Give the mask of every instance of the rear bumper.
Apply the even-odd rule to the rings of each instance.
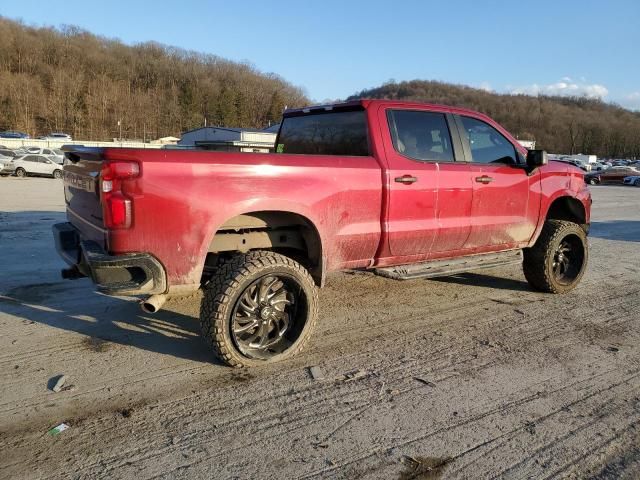
[[[53,234],[57,251],[64,260],[70,265],[77,275],[67,273],[62,275],[66,278],[84,276],[90,277],[95,284],[97,291],[110,295],[136,295],[165,293],[167,289],[166,273],[161,263],[154,257],[147,253],[135,253],[112,256],[106,253],[102,247],[95,242],[81,239],[79,232],[71,223],[66,222],[53,225]]]

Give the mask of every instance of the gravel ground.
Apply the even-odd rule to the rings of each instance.
[[[199,296],[170,301],[158,315],[145,315],[133,300],[95,295],[89,280],[63,281],[58,277],[62,264],[54,250],[49,226],[65,219],[61,183],[57,180],[1,178],[0,189],[0,478],[309,478],[313,477],[377,479],[441,478],[638,478],[640,459],[640,188],[595,186],[590,265],[581,285],[569,295],[556,296],[531,292],[519,268],[508,267],[434,280],[398,282],[363,273],[333,274],[321,294],[321,319],[307,350],[296,359],[276,366],[240,371],[219,365],[198,337]],[[67,376],[64,388],[57,394],[47,389],[58,374]],[[71,427],[55,437],[46,432],[63,421]],[[318,366],[324,379],[311,378],[310,366]]]

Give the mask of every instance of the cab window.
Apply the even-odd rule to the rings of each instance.
[[[451,138],[445,116],[441,113],[410,110],[388,110],[387,116],[394,147],[397,152],[412,159],[422,161],[454,161]]]
[[[369,149],[367,123],[365,111],[361,106],[356,108],[325,111],[298,112],[284,117],[276,143],[276,153],[282,153],[316,155],[363,156],[370,155]]]
[[[495,163],[514,164],[518,163],[515,148],[511,142],[493,127],[482,121],[470,117],[462,116],[460,117],[463,127],[463,134],[469,143],[472,157],[472,162],[479,163]]]

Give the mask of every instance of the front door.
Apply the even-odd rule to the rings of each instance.
[[[45,173],[43,171],[43,166],[39,163],[37,155],[28,155],[23,158],[25,171],[26,170],[28,173],[39,174]]]
[[[501,133],[495,128],[482,120],[467,116],[458,116],[458,125],[471,160],[471,174],[473,185],[473,198],[471,216],[471,231],[464,248],[474,251],[498,250],[516,247],[528,242],[535,230],[539,211],[539,201],[535,198],[531,198],[531,186],[539,180],[538,172],[529,175],[521,162],[515,146]]]
[[[380,125],[389,125],[382,131],[388,168],[387,173],[388,201],[385,224],[390,253],[394,257],[411,257],[411,261],[419,261],[427,258],[435,252],[453,251],[462,248],[470,232],[469,216],[471,212],[472,186],[469,172],[470,166],[465,162],[456,162],[456,157],[463,158],[462,149],[459,137],[451,137],[448,118],[453,119],[444,111],[429,111],[389,108],[380,110]]]

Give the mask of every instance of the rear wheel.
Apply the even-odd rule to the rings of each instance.
[[[60,170],[55,170],[53,173],[53,177],[56,179],[61,179],[62,177],[62,171]]]
[[[636,179],[634,182],[634,186],[639,187],[640,187],[640,178]]]
[[[300,352],[306,343],[316,322],[318,310],[317,289],[313,280],[305,268],[290,258],[270,251],[256,251],[245,254],[238,254],[222,264],[205,288],[200,313],[201,330],[203,337],[221,360],[233,367],[248,367],[286,359]]]
[[[589,178],[588,181],[589,184],[592,185],[597,185],[598,183],[597,179],[595,178]]]
[[[584,274],[588,258],[588,245],[585,231],[577,224],[571,222],[558,220],[547,220],[545,224],[539,238],[533,247],[524,249],[524,255],[523,268],[525,276],[530,285],[538,290],[551,293],[565,293],[575,288]]]
[[[26,177],[27,175],[26,171],[22,168],[21,169],[20,167],[15,170],[15,175],[19,177]]]

